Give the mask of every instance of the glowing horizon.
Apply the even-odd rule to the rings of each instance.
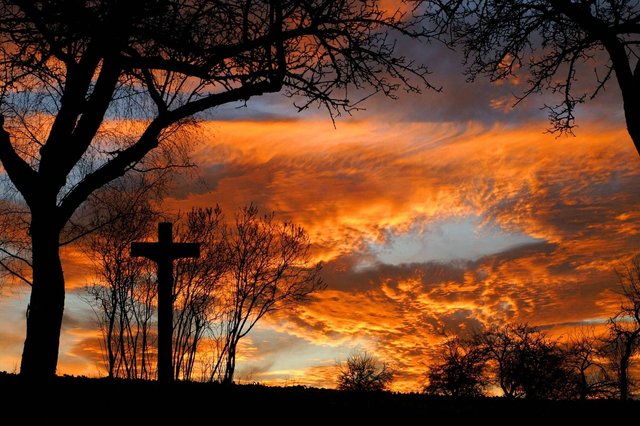
[[[614,267],[629,257],[638,241],[637,203],[634,196],[640,184],[640,165],[624,129],[614,123],[585,123],[578,137],[557,139],[543,133],[544,121],[522,123],[519,129],[505,124],[408,122],[391,124],[361,120],[339,122],[335,131],[329,121],[313,118],[297,120],[207,121],[200,126],[201,141],[193,156],[199,166],[198,179],[182,187],[162,204],[171,211],[220,204],[227,213],[250,202],[304,226],[313,238],[315,259],[325,261],[324,275],[328,288],[294,311],[280,312],[266,319],[244,342],[239,361],[238,376],[267,383],[295,383],[332,387],[335,373],[334,365],[355,348],[367,349],[396,365],[400,373],[393,387],[399,390],[419,390],[426,363],[443,327],[453,334],[488,322],[525,321],[554,329],[608,317],[616,308]],[[100,352],[96,344],[99,337],[89,308],[79,300],[80,289],[91,280],[88,261],[72,250],[64,250],[64,266],[69,290],[58,373],[99,375]],[[0,369],[12,371],[19,362],[26,289],[3,296]]]

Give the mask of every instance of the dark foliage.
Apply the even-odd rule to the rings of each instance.
[[[441,345],[438,352],[439,359],[437,363],[431,366],[427,375],[428,384],[425,386],[424,393],[431,395],[458,397],[482,397],[489,383],[486,370],[486,356],[482,348],[469,342],[462,341],[458,338],[450,338]]]

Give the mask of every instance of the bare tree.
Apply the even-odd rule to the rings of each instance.
[[[614,384],[607,369],[606,360],[603,356],[603,340],[591,331],[572,336],[567,343],[565,351],[567,359],[567,364],[573,373],[576,381],[575,388],[578,399],[586,399],[606,397],[612,396]]]
[[[394,373],[387,363],[378,361],[375,357],[367,352],[364,351],[351,354],[344,363],[339,365],[338,390],[362,392],[383,391],[388,389],[393,379]]]
[[[197,362],[208,367],[206,379],[231,383],[234,377],[238,344],[266,314],[304,301],[311,293],[325,287],[319,276],[320,266],[311,264],[309,257],[310,243],[306,232],[295,224],[277,222],[272,214],[261,216],[254,205],[240,210],[236,216],[235,227],[231,228],[226,224],[220,208],[195,209],[177,220],[176,233],[179,241],[198,241],[202,245],[200,258],[177,261],[174,267],[173,311],[173,372],[175,379],[192,380]],[[104,204],[119,212],[117,220],[110,221],[91,236],[91,252],[102,277],[102,282],[89,288],[90,299],[105,335],[105,347],[109,375],[115,377],[140,377],[138,366],[142,360],[147,378],[150,365],[156,370],[149,340],[140,341],[140,336],[149,336],[149,327],[155,316],[155,283],[153,274],[146,269],[149,264],[129,257],[130,243],[150,237],[152,211],[142,201],[133,208],[121,202],[123,195],[119,191],[110,204],[102,197]]]
[[[621,94],[628,131],[640,155],[640,67],[638,46],[640,2],[625,0],[482,0],[475,1],[457,0],[422,0],[426,15],[429,19],[434,33],[453,45],[463,47],[468,73],[471,79],[486,75],[493,81],[505,79],[528,71],[528,86],[517,102],[532,94],[547,90],[559,95],[559,104],[547,106],[554,131],[571,132],[574,127],[574,112],[576,105],[596,97],[615,78]],[[591,79],[592,84],[579,86],[578,78]]]
[[[186,215],[185,220],[176,227],[176,234],[179,241],[196,242],[200,243],[201,251],[200,257],[196,259],[181,259],[174,265],[174,285],[173,364],[175,379],[192,380],[197,358],[203,350],[202,343],[206,337],[218,343],[222,338],[218,324],[223,314],[221,279],[229,270],[229,266],[226,243],[227,233],[220,207],[203,209],[194,209]],[[219,353],[212,353],[213,358],[219,357]]]
[[[574,381],[571,372],[565,363],[565,355],[556,342],[550,340],[540,331],[525,324],[508,324],[502,327],[494,327],[475,337],[476,342],[484,351],[492,365],[497,384],[502,390],[506,397],[514,398],[518,397],[532,399],[557,399],[566,398],[574,392],[572,388]]]
[[[147,237],[158,215],[150,205],[148,195],[150,187],[143,179],[133,184],[129,181],[102,190],[91,202],[95,218],[93,222],[101,224],[86,242],[85,247],[88,255],[94,263],[98,272],[98,282],[87,287],[88,301],[96,314],[103,338],[108,377],[140,378],[149,379],[155,374],[155,363],[150,354],[155,342],[155,334],[152,329],[155,306],[156,287],[148,262],[130,256],[131,243]]]
[[[487,357],[483,349],[472,341],[467,342],[457,337],[448,339],[440,345],[438,353],[438,362],[431,366],[427,375],[427,384],[423,391],[430,395],[436,395],[456,397],[476,397],[483,396],[485,391],[489,384],[486,368]]]
[[[281,0],[248,1],[244,0],[143,0],[131,2],[104,0],[81,2],[73,0],[1,0],[0,15],[0,157],[4,170],[29,210],[31,289],[21,373],[27,376],[40,377],[55,375],[65,295],[65,284],[59,249],[63,229],[92,192],[132,170],[147,170],[184,164],[185,143],[174,132],[195,114],[230,102],[245,102],[252,97],[281,91],[294,98],[299,110],[314,104],[324,105],[333,115],[352,110],[362,98],[352,99],[352,88],[365,97],[375,91],[391,97],[400,88],[417,91],[426,85],[424,69],[397,53],[395,37],[416,37],[413,22],[400,15],[381,11],[376,0],[299,1]]]
[[[149,206],[149,200],[136,197],[134,205],[122,201],[127,199],[125,191],[117,190],[109,197],[102,196],[98,216],[102,216],[102,210],[110,210],[109,215],[116,217],[90,235],[87,253],[93,259],[100,276],[99,282],[88,287],[88,301],[96,313],[103,336],[109,377],[150,378],[155,374],[155,330],[150,329],[155,320],[157,288],[153,266],[143,259],[130,257],[130,243],[152,237],[155,222],[159,215]],[[176,379],[191,380],[202,339],[208,335],[213,323],[220,315],[216,309],[218,281],[226,269],[225,228],[221,222],[221,209],[195,209],[179,220],[176,229],[177,240],[198,241],[201,245],[201,255],[198,259],[177,261],[174,267],[174,281],[173,368]]]
[[[237,348],[240,340],[248,334],[259,320],[272,311],[304,301],[312,293],[323,288],[324,284],[319,276],[320,264],[312,265],[309,256],[310,241],[304,229],[292,223],[281,223],[275,220],[273,214],[261,215],[254,205],[244,208],[236,215],[235,228],[230,232],[226,243],[230,270],[225,280],[223,291],[225,309],[223,320],[224,345],[222,352],[225,365],[222,379],[222,383],[231,383],[235,372]],[[214,368],[213,374],[219,370]]]
[[[619,282],[623,301],[617,314],[609,319],[609,336],[605,350],[612,364],[613,369],[616,375],[620,399],[625,400],[629,399],[632,382],[629,373],[629,369],[634,356],[640,347],[640,256],[636,256],[618,272]]]
[[[505,396],[510,397],[515,397],[519,395],[517,385],[511,378],[509,374],[509,364],[511,355],[515,348],[516,344],[511,332],[512,326],[508,325],[501,329],[494,327],[484,332],[473,335],[474,344],[482,348],[491,364],[496,383],[500,388]]]

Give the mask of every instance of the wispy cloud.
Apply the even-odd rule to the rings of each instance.
[[[218,121],[206,121],[192,135],[198,142],[193,157],[199,168],[197,179],[180,181],[163,206],[173,210],[220,204],[231,218],[233,210],[251,202],[304,226],[313,238],[315,259],[325,261],[324,277],[329,287],[300,307],[270,317],[245,344],[240,366],[245,375],[270,383],[285,382],[333,386],[336,362],[357,346],[372,350],[398,367],[398,389],[417,389],[435,343],[446,333],[463,333],[491,322],[524,321],[565,330],[569,325],[609,316],[616,307],[614,267],[635,251],[640,241],[639,203],[640,162],[616,114],[596,116],[582,123],[576,139],[543,134],[546,122],[533,105],[514,112],[505,107],[507,95],[518,88],[511,83],[496,87],[483,83],[453,93],[422,97],[404,97],[396,104],[373,99],[367,111],[350,120],[339,120],[335,129],[330,121],[312,114],[296,118],[281,104],[250,104],[250,110],[220,112]],[[90,312],[73,305],[66,316],[60,372],[94,372],[100,359],[98,339]],[[65,273],[70,287],[76,291],[92,279],[91,264],[70,248],[64,252]],[[11,369],[19,355],[20,338],[4,326],[1,339],[8,355],[0,360],[0,369]],[[19,313],[27,300],[8,296],[1,300],[2,306]],[[440,65],[454,69],[453,58]]]

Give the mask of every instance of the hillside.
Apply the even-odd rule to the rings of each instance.
[[[503,398],[486,398],[459,400],[448,398],[431,398],[418,394],[377,393],[369,394],[356,394],[333,390],[301,387],[269,387],[258,385],[235,385],[227,388],[216,384],[192,383],[176,383],[170,386],[162,386],[155,382],[61,377],[45,382],[26,382],[16,375],[0,374],[0,391],[3,396],[3,406],[29,423],[37,418],[69,424],[127,424],[155,422],[176,419],[178,424],[192,424],[204,422],[220,423],[221,418],[236,419],[241,425],[251,420],[279,424],[336,423],[353,422],[360,424],[371,422],[379,424],[389,417],[392,424],[418,423],[422,424],[469,423],[517,424],[534,422],[579,424],[585,422],[592,424],[599,419],[610,424],[640,417],[640,401],[623,402],[612,400],[575,401],[541,401],[507,400]]]

